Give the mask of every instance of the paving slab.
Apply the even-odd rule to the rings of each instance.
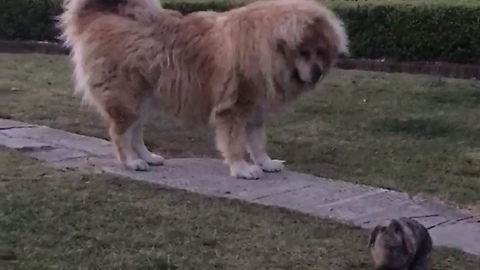
[[[479,221],[474,223],[462,223],[448,226],[438,227],[434,228],[429,231],[436,245],[460,249],[468,253],[480,255],[480,225]]]
[[[22,151],[35,151],[56,148],[50,143],[46,143],[38,141],[33,139],[25,138],[13,138],[3,134],[0,134],[0,145]]]
[[[42,161],[49,162],[49,163],[59,161],[64,161],[70,159],[74,159],[82,157],[88,157],[88,153],[74,149],[58,148],[53,148],[55,149],[50,149],[35,151],[30,154],[30,156],[31,156]]]
[[[7,119],[1,119],[0,124],[0,130],[5,130],[13,128],[34,127],[35,125],[30,124]]]
[[[103,164],[112,164],[112,158],[86,157],[80,157],[76,158],[64,159],[56,161],[48,162],[47,164],[53,167],[58,169],[73,170],[84,170],[87,172],[104,172],[101,166]]]
[[[7,130],[3,130],[2,133],[13,138],[19,138],[34,139],[40,142],[47,143],[54,145],[61,145],[65,148],[70,149],[74,149],[84,151],[95,156],[112,156],[112,150],[108,141],[101,139],[71,133],[44,126],[36,126],[34,127],[12,128]]]
[[[445,206],[444,204],[433,202],[426,200],[424,200],[416,203],[422,208],[430,210],[432,212],[437,213],[441,213],[443,217],[444,216],[446,217],[453,222],[457,222],[463,220],[464,220],[473,216],[476,218],[479,218],[476,214],[469,211],[460,209],[450,206]]]
[[[0,119],[0,145],[19,150],[56,168],[63,169],[79,169],[112,174],[157,184],[172,188],[182,189],[206,195],[238,199],[264,205],[279,206],[324,218],[329,218],[356,225],[366,229],[371,229],[384,219],[405,216],[416,219],[429,228],[435,245],[457,248],[472,254],[480,255],[480,218],[473,213],[426,200],[422,198],[410,198],[407,194],[384,189],[338,181],[290,171],[278,173],[266,173],[261,180],[241,180],[230,177],[228,169],[221,160],[192,158],[167,160],[164,166],[153,167],[147,172],[135,172],[127,170],[118,164],[113,155],[113,150],[107,140],[84,136],[41,126]]]
[[[164,166],[151,167],[151,171],[141,173],[129,171],[118,165],[114,164],[103,166],[103,170],[110,173],[136,179],[164,185],[171,187],[209,195],[215,195],[225,197],[241,199],[250,201],[270,195],[306,187],[313,184],[312,182],[302,180],[293,182],[288,180],[288,174],[282,175],[269,174],[261,181],[254,181],[243,180],[227,177],[229,174],[228,168],[224,165],[222,161],[215,159],[203,159],[187,158],[185,159],[171,159],[167,160]]]
[[[409,200],[406,194],[382,190],[377,188],[377,192],[373,192],[371,196],[364,196],[359,198],[355,200],[351,200],[345,203],[336,205],[331,209],[331,215],[340,219],[351,221],[353,221],[364,216],[369,215],[383,211],[389,209],[393,209],[402,205],[408,203]]]
[[[383,220],[391,218],[397,218],[403,216],[414,218],[420,222],[428,228],[429,227],[434,226],[449,220],[449,218],[438,214],[431,210],[420,206],[416,203],[412,201],[408,201],[408,202],[401,205],[398,205],[391,208],[387,208],[381,211],[359,217],[353,220],[354,224],[361,226],[365,228],[371,229]]]
[[[10,138],[10,137],[5,134],[1,132],[1,129],[0,131],[0,141],[5,141]],[[3,144],[4,143],[0,144],[3,145]]]
[[[317,181],[312,181],[310,186],[285,193],[274,194],[257,200],[255,202],[267,205],[272,205],[285,207],[306,212],[312,214],[327,217],[336,217],[331,213],[336,207],[327,205],[349,200],[352,198],[358,198],[371,195],[380,192],[372,187],[358,186],[340,181],[336,182],[325,179],[318,178]]]

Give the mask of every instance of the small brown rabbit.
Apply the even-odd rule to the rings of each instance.
[[[376,226],[371,233],[369,241],[369,246],[376,270],[431,270],[431,256],[433,245],[431,237],[427,229],[417,221],[409,218],[403,217],[398,219],[389,219]]]

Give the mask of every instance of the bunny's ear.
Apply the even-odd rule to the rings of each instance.
[[[410,254],[414,253],[415,250],[414,245],[415,247],[415,237],[413,232],[409,227],[407,222],[403,222],[395,221],[396,231],[400,234],[402,241],[402,246],[405,252],[405,253]]]
[[[368,247],[372,247],[375,242],[381,227],[380,225],[377,225],[370,234],[370,235],[368,243]]]

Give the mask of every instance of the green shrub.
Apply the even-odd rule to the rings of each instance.
[[[480,63],[480,6],[439,5],[368,5],[346,6],[337,5],[334,9],[344,21],[347,27],[351,44],[350,48],[353,57],[372,58],[372,59],[385,58],[389,60],[406,61],[441,61],[465,63]]]
[[[473,63],[480,64],[480,4],[476,2],[468,2],[464,3],[443,1],[439,4],[422,1],[397,2],[367,1],[329,1],[328,5],[345,21],[350,40],[350,49],[353,57],[358,58],[382,59],[401,61],[442,61],[458,63]],[[61,0],[1,0],[0,5],[0,39],[37,40],[55,41],[59,31],[54,26],[54,16],[59,14]],[[196,11],[205,10],[224,11],[242,4],[238,1],[176,1],[164,2],[164,8],[175,9],[185,14]]]
[[[184,14],[186,14],[198,11],[212,10],[217,11],[225,11],[235,7],[240,6],[243,4],[241,1],[227,1],[223,0],[201,1],[193,1],[189,2],[187,1],[183,2],[178,0],[176,1],[170,1],[168,2],[162,1],[162,5],[164,8],[177,10]]]
[[[58,34],[58,31],[55,27],[55,20],[54,16],[59,14],[61,11],[61,0],[0,0],[0,39],[4,39],[35,40],[50,41],[54,40]]]

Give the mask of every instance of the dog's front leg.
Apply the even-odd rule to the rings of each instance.
[[[246,137],[245,133],[246,127],[246,121],[228,114],[226,115],[218,115],[215,124],[217,147],[222,154],[225,160],[225,163],[229,165],[231,176],[243,179],[257,179],[262,175],[262,170],[257,166],[248,164],[245,160],[245,145]]]
[[[256,121],[252,121],[246,124],[246,135],[247,149],[249,153],[251,158],[257,166],[258,166],[265,172],[278,172],[284,169],[284,160],[272,160],[269,156],[266,151],[267,138],[266,134],[265,125],[263,119],[257,119]]]

